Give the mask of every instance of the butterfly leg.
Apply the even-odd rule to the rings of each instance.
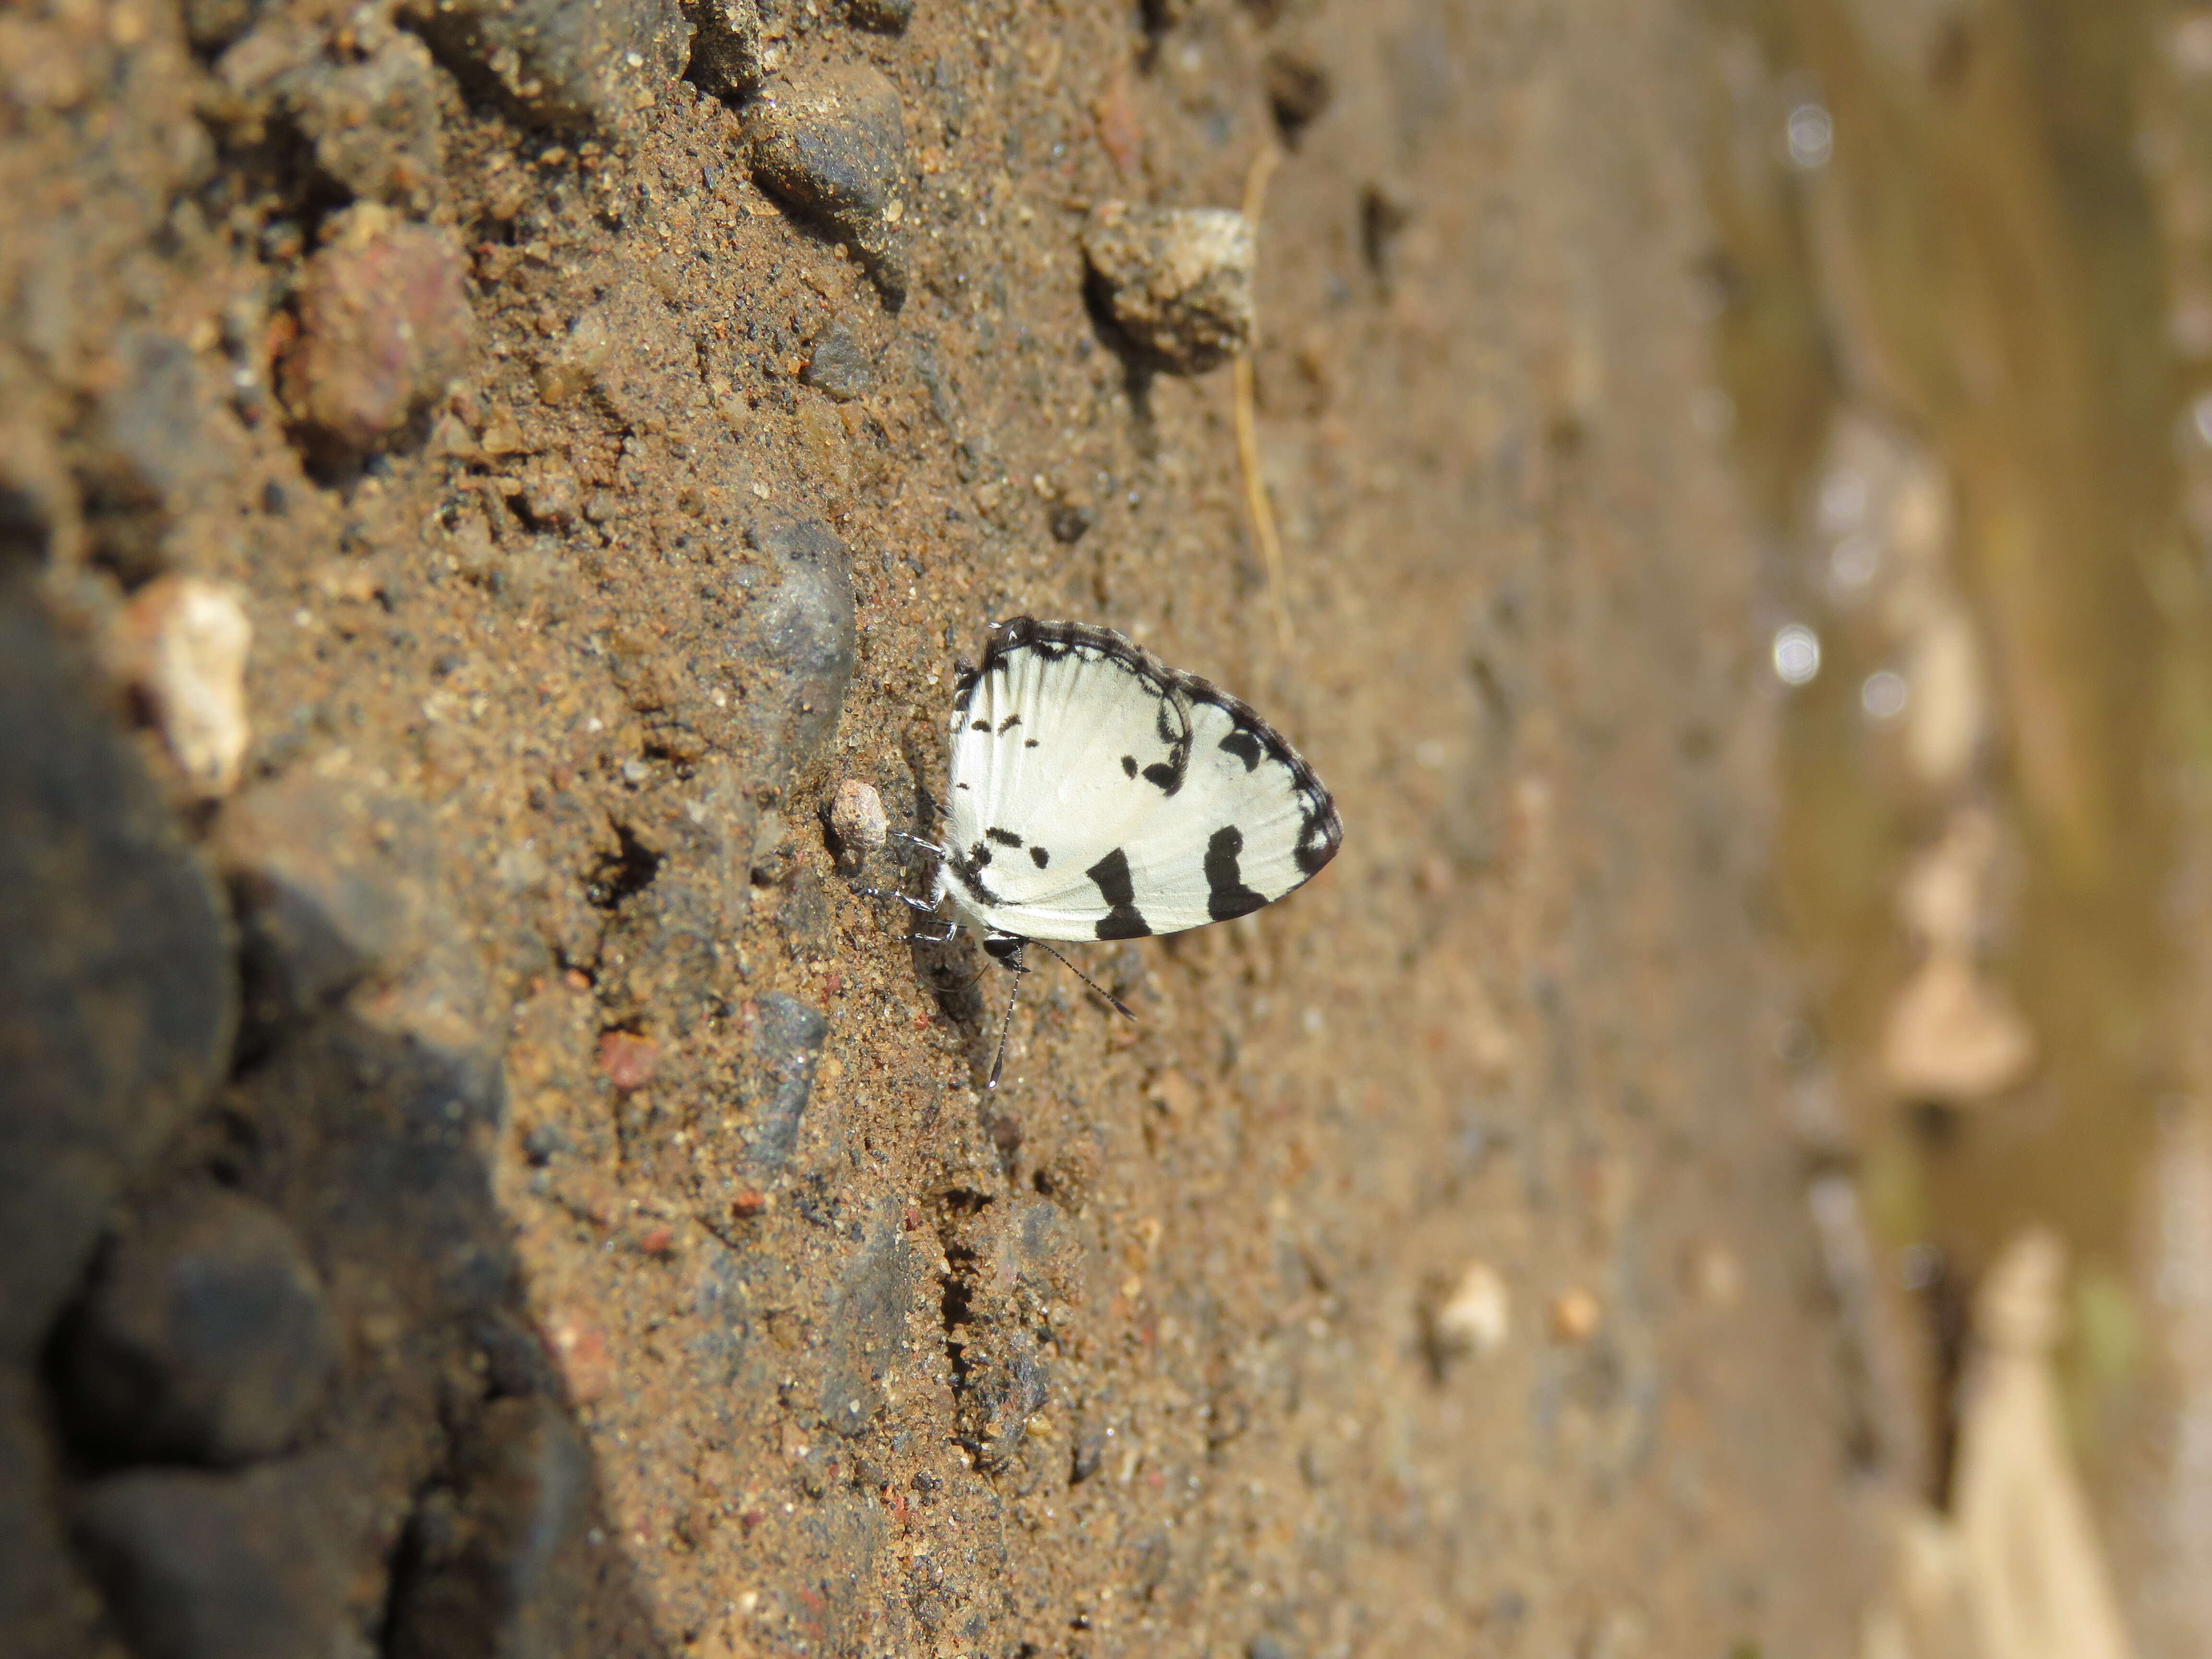
[[[864,887],[854,887],[851,890],[860,896],[895,900],[916,911],[934,916],[938,914],[935,903],[922,901],[899,891]]]
[[[892,831],[893,838],[921,848],[924,851],[942,857],[944,849],[937,843],[904,831]]]
[[[1015,978],[1002,1022],[1001,1034],[986,1092],[996,1090],[1003,1066],[1011,1027],[1012,1016],[1018,1002],[1022,978],[1026,971],[1024,947],[1028,941],[1019,936],[994,934],[986,938],[983,946],[987,953],[1011,969]]]

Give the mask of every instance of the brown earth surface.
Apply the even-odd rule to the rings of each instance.
[[[1714,428],[1699,170],[1705,46],[1682,10],[1618,3],[1335,3],[764,5],[757,89],[691,66],[744,6],[339,3],[52,0],[0,15],[0,397],[7,966],[0,1403],[0,1616],[13,1654],[1216,1654],[1844,1655],[1869,1576],[1865,1407],[1815,1249],[1775,1049],[1789,1006],[1763,913],[1773,733],[1753,552]],[[924,879],[919,859],[839,868],[821,826],[842,779],[871,782],[902,825],[939,793],[955,659],[1017,612],[1104,622],[1253,701],[1330,781],[1347,830],[1336,863],[1285,905],[1195,933],[1076,952],[1139,1016],[1132,1025],[1047,962],[1015,1011],[1004,1084],[984,1094],[1005,981],[972,945],[908,947],[902,909],[853,890]],[[1283,536],[1279,633],[1237,443],[1233,373],[1160,373],[1105,320],[1081,238],[1102,204],[1233,206],[1279,143],[1258,227],[1257,464]],[[251,623],[241,779],[209,784],[178,759],[176,708],[130,656],[179,576],[222,585]],[[854,200],[757,187],[750,163],[806,115],[877,125]],[[1449,1311],[1480,1263],[1505,1327]]]

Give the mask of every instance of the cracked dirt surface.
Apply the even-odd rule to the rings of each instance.
[[[691,1653],[1842,1654],[1863,1577],[1848,1398],[1779,1110],[1772,943],[1760,929],[1771,744],[1751,546],[1709,430],[1694,21],[1620,3],[1073,6],[763,7],[764,93],[708,93],[645,50],[556,98],[507,57],[572,15],[550,0],[456,31],[378,5],[73,0],[4,19],[6,546],[12,623],[66,647],[12,691],[15,709],[100,708],[117,768],[149,770],[170,804],[143,858],[222,873],[228,915],[179,945],[178,978],[240,988],[170,1048],[128,1048],[114,1127],[63,1081],[27,1091],[9,1204],[54,1245],[18,1297],[6,1355],[14,1651]],[[1347,832],[1335,865],[1286,904],[1230,925],[1080,955],[1139,1016],[1128,1024],[1048,963],[1015,1012],[1005,1085],[982,1097],[1002,983],[970,945],[917,948],[823,844],[823,802],[843,778],[874,784],[900,823],[938,792],[954,660],[1012,613],[1099,620],[1247,696],[1333,786]],[[83,1285],[155,1202],[218,1184],[283,1218],[343,1334],[328,1382],[276,1455],[154,1473],[52,1409]],[[1256,153],[1290,135],[1258,228],[1258,453],[1284,538],[1285,649],[1243,506],[1227,369],[1186,378],[1139,363],[1086,295],[1081,227],[1103,202],[1236,206]],[[252,623],[242,784],[200,800],[136,702],[84,667],[164,574],[225,584]],[[901,167],[860,230],[793,213],[748,176],[765,100],[865,65],[896,93]],[[89,991],[68,939],[130,935],[146,897],[57,854],[16,972],[88,1011],[8,1040],[38,1079],[177,1007],[185,988],[128,963]],[[147,789],[80,781],[19,845],[67,847]],[[1474,1262],[1504,1288],[1506,1326],[1467,1347],[1440,1312]],[[607,27],[654,42],[703,24],[641,3]],[[13,780],[44,763],[29,714],[8,736]],[[890,885],[920,869],[879,854],[859,876]]]

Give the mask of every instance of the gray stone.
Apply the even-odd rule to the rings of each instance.
[[[591,1469],[588,1451],[574,1425],[550,1399],[534,1395],[493,1401],[460,1446],[454,1484],[428,1495],[412,1520],[386,1651],[395,1659],[529,1659],[569,1650],[586,1583],[592,1577],[587,1551]]]
[[[813,519],[779,518],[757,524],[750,533],[752,543],[769,560],[778,580],[761,611],[759,653],[781,681],[749,699],[764,709],[769,727],[764,782],[781,791],[820,752],[836,727],[853,672],[855,647],[854,604],[847,548],[827,527]]]
[[[842,319],[835,322],[817,340],[800,377],[803,383],[816,387],[842,402],[865,396],[875,388],[876,378],[875,362],[848,323]]]
[[[770,991],[758,1000],[752,1057],[753,1066],[741,1092],[752,1109],[747,1136],[751,1158],[769,1172],[787,1164],[794,1149],[827,1030],[827,1020],[820,1012],[783,993]]]
[[[400,204],[427,205],[444,160],[444,119],[457,99],[420,38],[396,29],[364,58],[333,67],[318,59],[310,69],[288,79],[285,88],[292,115],[302,134],[313,143],[317,167],[355,197]]]
[[[403,968],[425,949],[434,866],[428,830],[418,807],[297,771],[249,790],[226,805],[215,841],[240,919],[248,1018],[257,1026],[270,1027],[316,1010],[364,978]]]
[[[175,1195],[140,1218],[106,1255],[87,1298],[66,1325],[58,1358],[64,1413],[82,1449],[94,1458],[233,1464],[272,1455],[289,1443],[323,1389],[338,1356],[338,1331],[314,1271],[284,1219],[265,1206],[227,1190],[211,1188]]]
[[[902,1206],[890,1204],[877,1215],[868,1227],[863,1249],[845,1270],[823,1332],[827,1352],[820,1401],[823,1420],[839,1435],[852,1438],[866,1431],[884,1403],[884,1376],[896,1363],[905,1334],[907,1315],[913,1298],[913,1263],[902,1218]]]
[[[1114,321],[1139,349],[1169,371],[1200,373],[1248,347],[1255,325],[1253,288],[1255,246],[1251,223],[1233,210],[1151,208],[1112,202],[1097,210],[1085,234],[1084,248],[1097,290]]]
[[[265,1465],[234,1474],[173,1469],[138,1470],[96,1481],[85,1492],[76,1517],[78,1545],[106,1595],[109,1611],[138,1659],[289,1659],[341,1650],[349,1564],[334,1541],[335,1467]]]
[[[416,0],[409,13],[432,49],[464,84],[493,94],[527,123],[561,130],[615,129],[647,107],[683,72],[689,53],[692,29],[673,0]]]
[[[767,89],[754,109],[751,148],[754,177],[761,187],[853,246],[884,294],[895,305],[902,300],[908,284],[902,232],[909,170],[902,108],[896,91],[881,73],[863,64],[842,64]]]
[[[114,355],[123,372],[97,398],[81,462],[87,528],[100,556],[133,581],[155,574],[167,561],[162,538],[174,520],[226,471],[230,452],[217,436],[224,424],[215,416],[210,392],[191,349],[183,342],[155,331],[137,330],[120,340]]]
[[[765,73],[761,54],[761,19],[756,0],[689,0],[684,11],[694,29],[689,76],[708,92],[724,97],[742,97],[759,85]]]

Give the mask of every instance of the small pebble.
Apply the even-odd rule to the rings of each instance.
[[[1241,213],[1231,210],[1148,208],[1111,202],[1097,210],[1084,237],[1084,251],[1114,319],[1133,341],[1170,371],[1188,374],[1201,373],[1248,347],[1255,327],[1253,283],[1255,245],[1251,225]]]
[[[1503,1349],[1510,1334],[1510,1293],[1503,1277],[1490,1264],[1478,1260],[1468,1264],[1437,1306],[1432,1319],[1437,1348],[1447,1352],[1484,1356]]]
[[[848,778],[839,784],[830,807],[829,825],[840,855],[855,864],[866,854],[881,850],[889,842],[889,818],[878,793],[870,783]]]
[[[474,328],[462,256],[448,234],[422,225],[398,222],[380,205],[363,202],[341,215],[333,236],[307,263],[299,299],[299,337],[283,367],[286,403],[313,441],[326,450],[354,453],[373,449],[391,438],[467,366]]]
[[[1565,1343],[1579,1343],[1588,1340],[1598,1329],[1603,1312],[1595,1296],[1577,1286],[1562,1292],[1553,1300],[1550,1311],[1551,1329],[1555,1339]]]
[[[832,234],[849,241],[885,296],[896,304],[903,298],[907,281],[901,225],[906,213],[909,166],[902,106],[896,89],[884,75],[866,65],[844,64],[764,92],[753,110],[752,160],[755,182],[792,208],[821,222]]]
[[[1072,497],[1063,497],[1054,503],[1048,511],[1048,521],[1050,532],[1057,542],[1070,545],[1080,540],[1095,522],[1095,513],[1086,502]]]
[[[817,388],[843,403],[866,395],[875,387],[875,366],[871,357],[849,325],[842,319],[832,324],[816,342],[800,378],[803,383]]]
[[[763,78],[761,19],[756,0],[702,0],[690,13],[696,30],[691,45],[690,75],[706,91],[721,97],[738,97],[750,93]]]
[[[194,577],[164,577],[143,587],[124,611],[118,642],[124,676],[144,697],[176,762],[196,792],[207,799],[227,795],[236,787],[251,735],[246,705],[245,672],[252,640],[252,627],[234,591],[225,585]]]
[[[656,1044],[647,1038],[629,1032],[617,1030],[605,1033],[599,1046],[599,1062],[602,1073],[617,1090],[628,1092],[642,1087],[653,1079],[658,1069],[661,1054]]]

